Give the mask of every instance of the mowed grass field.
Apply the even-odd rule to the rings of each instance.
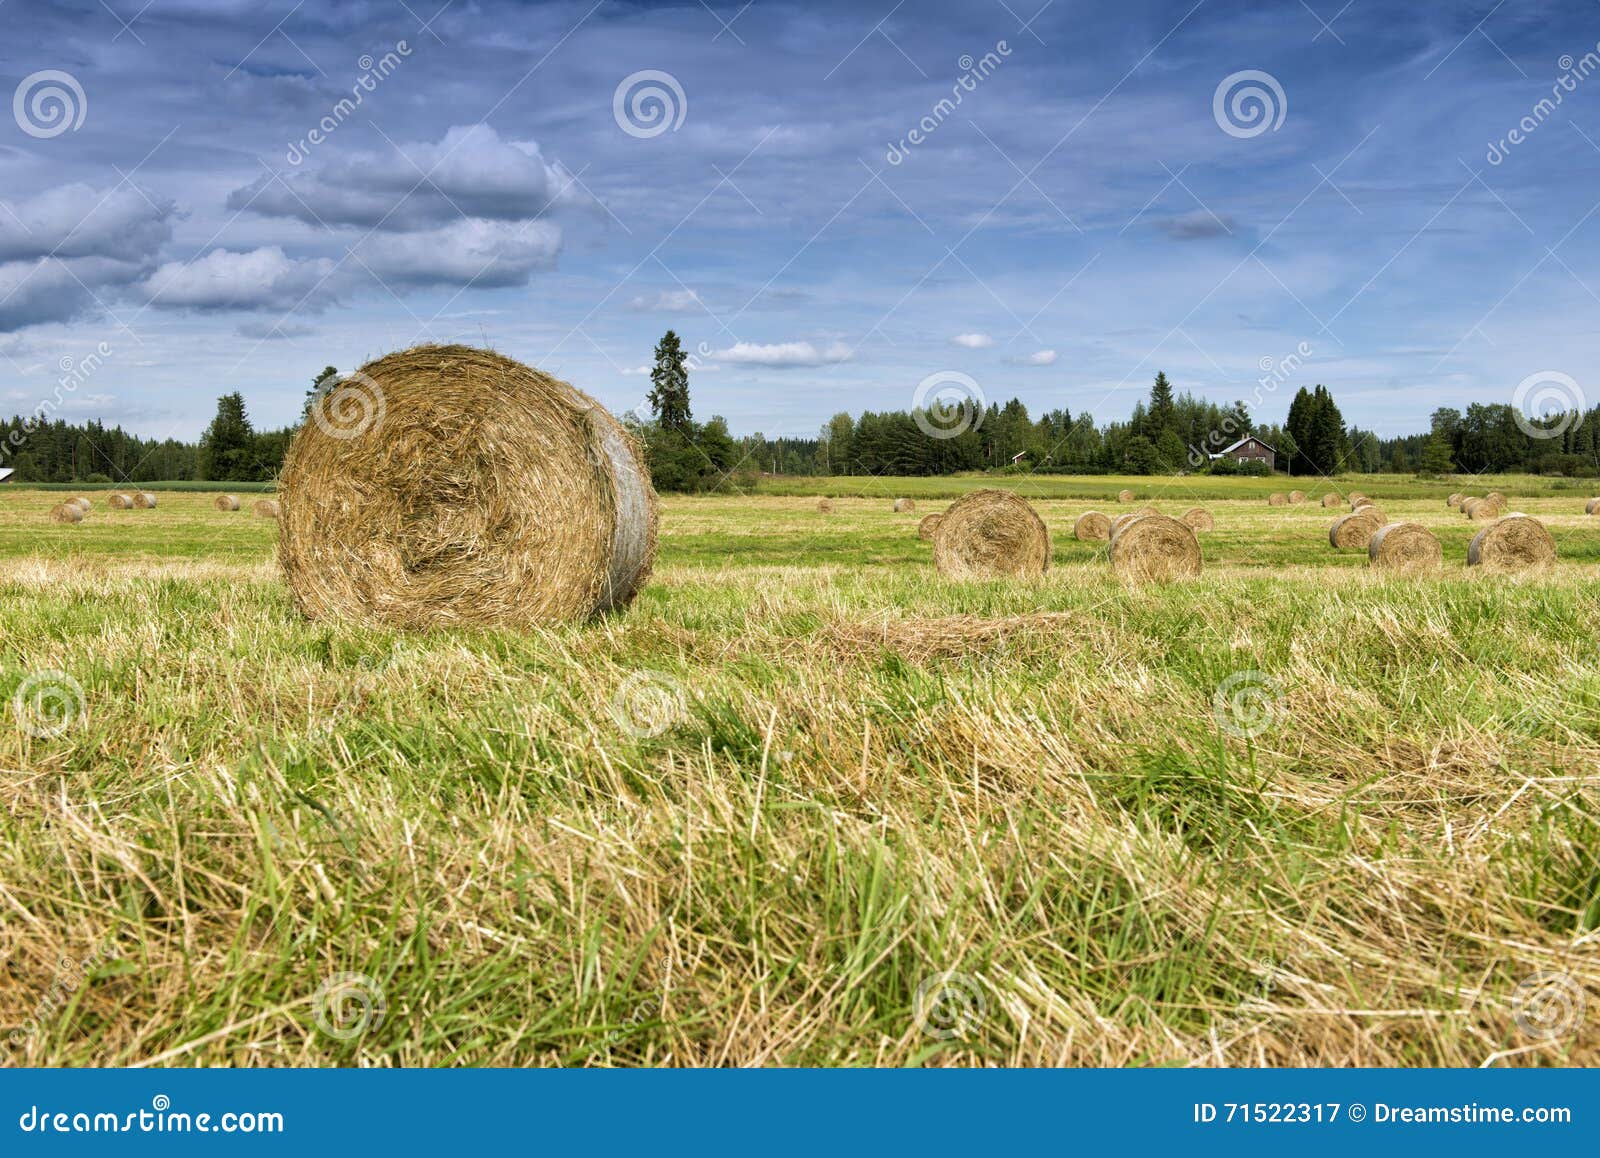
[[[1503,491],[1557,536],[1560,564],[1539,576],[1480,575],[1463,563],[1473,526],[1443,502],[1459,485],[1357,477],[1338,481],[1439,532],[1447,564],[1435,578],[1386,578],[1326,543],[1333,510],[1266,505],[1272,480],[1019,480],[1052,530],[1055,560],[1044,581],[962,585],[939,580],[914,526],[951,480],[819,482],[839,499],[831,516],[806,495],[666,499],[655,578],[626,615],[541,631],[402,634],[300,620],[275,568],[275,524],[211,509],[209,493],[162,492],[156,511],[93,511],[79,527],[44,521],[59,494],[0,487],[0,1048],[9,1064],[1154,1065],[1560,1065],[1600,1063],[1600,524],[1582,513],[1587,492],[1505,477],[1464,489]],[[1071,523],[1124,485],[1173,515],[1201,502],[1215,515],[1202,579],[1156,588],[1124,588]],[[53,681],[74,704],[45,723],[10,701]],[[919,498],[915,513],[889,511],[895,493]]]

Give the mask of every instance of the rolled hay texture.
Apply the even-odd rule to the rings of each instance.
[[[1585,507],[1586,514],[1591,515],[1595,514],[1596,510],[1600,508],[1600,497],[1595,497],[1588,500]]]
[[[255,500],[252,506],[253,513],[256,518],[269,519],[279,519],[281,512],[280,504],[276,501],[265,499]]]
[[[1352,511],[1357,509],[1361,506],[1372,502],[1364,493],[1358,492],[1352,492],[1347,497],[1348,502]]]
[[[1329,532],[1330,545],[1338,549],[1367,549],[1374,534],[1387,523],[1387,519],[1377,507],[1369,505],[1337,519],[1332,525]]]
[[[1029,503],[1011,491],[984,489],[967,493],[945,511],[934,533],[934,562],[939,574],[952,579],[981,579],[1010,576],[1027,577],[1043,575],[1049,566],[1051,544],[1048,529]]]
[[[132,497],[133,507],[137,509],[154,509],[157,505],[157,497],[154,493],[146,492],[135,492]]]
[[[1111,519],[1097,511],[1089,511],[1079,517],[1074,526],[1074,537],[1081,541],[1103,541],[1109,539],[1111,527]]]
[[[287,451],[279,482],[279,560],[298,608],[313,619],[351,620],[419,630],[457,624],[524,625],[586,618],[628,604],[647,578],[655,556],[658,504],[642,457],[623,427],[593,400],[569,384],[491,351],[460,346],[421,346],[374,360],[318,400]]]
[[[1488,501],[1495,502],[1503,506],[1508,502],[1507,498],[1501,493],[1497,491],[1491,491],[1484,497]]]
[[[1146,516],[1150,512],[1141,511],[1122,514],[1111,519],[1108,538],[1114,538],[1121,528],[1138,519]]]
[[[119,492],[111,495],[108,500],[108,508],[120,510],[132,509],[135,501],[131,495]]]
[[[237,496],[231,495],[218,495],[214,500],[213,506],[220,511],[236,511],[240,509],[241,504]]]
[[[63,524],[76,524],[82,522],[84,515],[84,510],[75,502],[69,501],[55,505],[48,514],[52,522]]]
[[[1123,489],[1118,492],[1117,499],[1118,503],[1129,503],[1135,501],[1136,496],[1133,491],[1127,489]]]
[[[1108,552],[1113,571],[1120,577],[1135,582],[1164,582],[1199,574],[1202,568],[1202,557],[1195,531],[1184,522],[1164,515],[1138,515],[1123,526],[1111,539]]]
[[[1469,566],[1481,566],[1487,571],[1522,571],[1550,565],[1556,560],[1556,543],[1540,520],[1518,513],[1514,513],[1498,520],[1486,527],[1473,538],[1468,547],[1467,560]]]
[[[1447,506],[1451,508],[1455,508],[1459,506],[1463,497],[1460,493],[1452,493],[1447,499]]]
[[[1306,502],[1306,496],[1305,492],[1298,490],[1294,490],[1288,493],[1288,501],[1292,504],[1300,504]]]
[[[1289,501],[1289,496],[1281,492],[1276,492],[1268,496],[1268,504],[1274,507],[1288,505]]]
[[[1407,573],[1415,573],[1437,569],[1442,563],[1442,549],[1438,539],[1430,530],[1418,523],[1399,521],[1385,524],[1373,533],[1368,545],[1369,565]]]
[[[78,506],[85,514],[93,508],[93,502],[89,498],[82,496],[76,496],[68,501]]]
[[[1338,493],[1334,492],[1329,492],[1322,497],[1321,504],[1323,508],[1328,509],[1342,506],[1344,501]]]
[[[1504,501],[1485,496],[1484,498],[1473,501],[1469,510],[1464,503],[1463,508],[1466,512],[1468,518],[1474,521],[1497,519],[1504,514]]]
[[[1210,531],[1214,529],[1214,520],[1211,514],[1203,508],[1195,507],[1185,512],[1181,517],[1181,521],[1197,532],[1204,531]]]
[[[918,526],[918,538],[924,540],[932,540],[935,532],[943,517],[942,513],[930,513],[920,520]]]
[[[830,499],[824,498],[817,503],[817,510],[823,514],[833,513],[835,508],[834,504]]]
[[[893,505],[894,512],[899,513],[903,513],[910,512],[915,510],[915,501],[907,498],[896,499]]]

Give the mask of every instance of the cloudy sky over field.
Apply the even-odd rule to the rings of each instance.
[[[835,410],[907,408],[919,381],[942,370],[969,373],[989,398],[1121,418],[1161,368],[1181,387],[1221,400],[1259,395],[1258,417],[1280,419],[1295,386],[1327,382],[1351,422],[1388,434],[1420,429],[1435,406],[1504,400],[1531,373],[1563,371],[1599,403],[1600,3],[1477,0],[1472,3],[983,0],[943,3],[521,3],[403,0],[335,4],[270,0],[0,0],[0,79],[14,115],[0,119],[0,413],[28,412],[53,391],[62,366],[105,345],[111,353],[62,409],[152,434],[197,435],[224,389],[242,389],[260,426],[292,422],[312,375],[424,340],[480,342],[568,378],[620,412],[641,402],[653,343],[669,325],[698,353],[692,379],[697,415],[726,414],[736,432],[811,433]],[[1284,386],[1262,390],[1263,367],[1302,360]]]

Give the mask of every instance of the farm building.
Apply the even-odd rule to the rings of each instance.
[[[1224,458],[1231,458],[1237,461],[1263,461],[1270,472],[1274,467],[1276,450],[1254,436],[1247,436],[1222,450],[1209,456],[1213,460]]]
[[[11,476],[14,472],[14,468],[6,468],[0,467],[0,483],[4,483],[8,481]]]

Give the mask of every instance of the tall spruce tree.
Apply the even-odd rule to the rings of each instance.
[[[689,396],[689,383],[685,357],[680,340],[674,331],[668,330],[655,348],[655,363],[650,374],[652,385],[648,398],[657,423],[663,427],[690,434],[692,421]]]
[[[202,437],[197,467],[200,478],[218,481],[248,480],[255,476],[255,432],[246,412],[243,395],[234,391],[219,398],[216,415]]]

